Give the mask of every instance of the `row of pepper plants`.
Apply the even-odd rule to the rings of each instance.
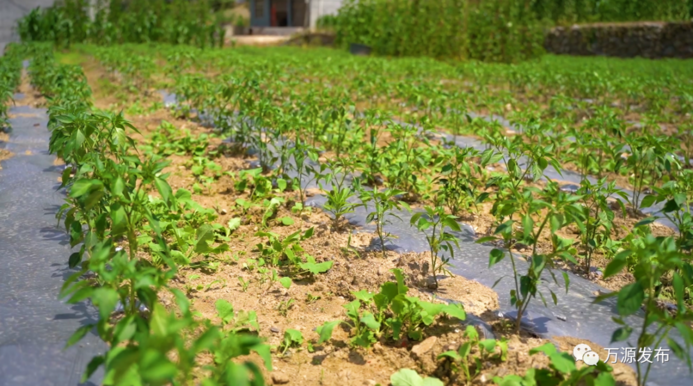
[[[198,51],[185,47],[162,47],[153,54],[166,58],[171,86],[179,101],[178,112],[186,117],[201,111],[220,131],[231,135],[234,143],[255,149],[264,171],[288,179],[303,205],[302,187],[305,181],[324,178],[320,173],[328,170],[338,182],[324,185],[328,209],[338,226],[341,217],[355,210],[350,198],[358,196],[376,208],[368,217],[378,224],[379,237],[383,246],[382,223],[400,207],[392,198],[422,205],[427,215],[416,214],[410,223],[427,235],[434,273],[447,272],[457,239],[449,230],[458,230],[457,216],[476,212],[483,203],[490,202],[496,223],[490,235],[477,240],[496,244],[489,257],[490,267],[506,257],[513,263],[511,301],[518,311],[517,330],[529,303],[536,298],[548,304],[538,286],[545,270],[558,282],[553,267],[558,260],[582,265],[589,273],[591,255],[597,250],[611,258],[603,273],[606,279],[627,268],[634,276],[634,282],[606,296],[617,296],[620,329],[613,334],[613,341],[625,341],[636,330],[637,349],[666,341],[677,356],[690,364],[691,325],[690,292],[693,281],[690,256],[692,230],[690,212],[691,185],[690,148],[681,148],[681,139],[691,142],[685,117],[690,111],[690,82],[680,83],[672,74],[656,75],[645,66],[637,76],[603,80],[599,73],[613,75],[608,69],[588,75],[575,69],[524,73],[528,66],[465,65],[452,67],[428,61],[343,58],[334,52],[276,51],[247,55],[218,51]],[[613,239],[614,217],[655,204],[664,204],[658,215],[669,218],[678,228],[677,236],[655,237],[648,226],[656,217],[643,218],[623,239]],[[539,182],[550,166],[561,172],[569,164],[582,176],[579,188],[573,193],[562,190],[558,183],[549,179],[541,190],[528,182]],[[454,146],[437,135],[439,131],[479,136],[485,144],[484,151]],[[476,108],[507,117],[511,125],[522,128],[522,135],[509,135],[506,127],[468,114]],[[637,132],[624,118],[623,107],[608,107],[616,96],[645,123]],[[321,167],[304,168],[306,154],[332,154]],[[640,75],[648,85],[664,85],[681,96],[673,99],[652,88],[636,85]],[[642,309],[645,313],[643,326],[629,326],[622,318]],[[490,93],[490,74],[499,75],[509,84]],[[615,186],[617,176],[626,177],[634,191],[627,195]],[[557,230],[574,226],[580,238],[570,240],[557,235]],[[657,305],[664,292],[676,305],[673,312]],[[471,71],[478,84],[470,86],[476,93],[468,94],[463,81]],[[532,252],[522,260],[512,250],[521,243]],[[361,176],[354,187],[337,178],[346,175]],[[637,368],[640,385],[646,382],[650,368]],[[551,249],[538,248],[541,237],[549,237]],[[667,337],[672,329],[679,331],[684,343]],[[221,75],[205,75],[211,67],[225,69]],[[673,125],[679,127],[675,135],[661,131]],[[585,98],[600,94],[601,104]],[[390,141],[380,146],[378,139],[387,135]],[[568,292],[569,277],[563,272],[563,282]],[[441,78],[456,86],[447,89]],[[551,108],[539,108],[537,103],[547,103]],[[526,103],[528,109],[512,109]],[[490,173],[489,166],[503,171]]]
[[[22,62],[21,51],[16,45],[10,44],[5,50],[4,55],[0,56],[0,130],[4,130],[9,125],[8,117],[9,105],[13,102],[14,92],[17,88],[20,82]]]
[[[167,163],[160,157],[143,156],[127,133],[138,131],[122,115],[97,110],[91,104],[91,89],[80,66],[58,64],[49,46],[26,44],[24,54],[32,60],[29,69],[32,84],[46,96],[49,115],[50,151],[65,162],[61,186],[66,192],[65,202],[57,216],[69,234],[71,247],[80,247],[69,258],[69,266],[76,270],[66,281],[60,294],[69,303],[89,301],[98,309],[98,322],[80,327],[67,342],[68,346],[74,345],[93,329],[107,345],[107,351],[89,361],[83,380],[103,365],[105,371],[104,385],[187,384],[194,380],[204,385],[264,385],[261,369],[251,361],[239,362],[231,359],[255,352],[263,359],[267,368],[271,370],[270,349],[257,334],[238,331],[195,317],[185,294],[167,285],[177,272],[176,255],[167,241],[176,227],[194,226],[197,231],[179,243],[189,243],[197,254],[211,253],[213,238],[208,237],[210,230],[199,223],[201,218],[197,205],[184,192],[173,193],[162,171]],[[143,246],[147,241],[158,246],[149,260],[143,257]],[[168,292],[174,301],[165,308],[161,301],[163,292]],[[214,363],[200,362],[202,353],[212,354]],[[158,199],[149,195],[151,191],[159,192]]]

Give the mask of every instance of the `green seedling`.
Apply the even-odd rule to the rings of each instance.
[[[291,347],[299,347],[303,344],[304,340],[302,333],[300,331],[292,329],[287,329],[284,334],[283,340],[279,348],[283,356]]]
[[[465,380],[466,384],[472,384],[480,374],[484,364],[490,360],[506,361],[507,357],[507,352],[508,348],[506,340],[501,340],[489,339],[479,340],[478,332],[474,326],[468,325],[464,334],[467,341],[461,344],[457,351],[447,351],[438,355],[437,359],[447,359],[452,361],[454,370],[463,372],[465,376]],[[496,353],[496,347],[500,349]]]
[[[293,307],[295,302],[294,299],[290,298],[287,300],[281,300],[277,307],[277,310],[281,316],[286,317],[289,310]]]
[[[614,385],[616,382],[612,374],[612,368],[600,360],[595,366],[583,366],[578,370],[574,358],[570,354],[557,351],[555,346],[550,342],[538,347],[534,348],[529,351],[530,356],[538,353],[542,353],[548,356],[550,361],[549,368],[542,369],[530,368],[523,377],[516,375],[510,375],[503,377],[494,377],[493,381],[499,385],[533,385],[546,382],[550,384],[562,384],[577,385],[582,384],[605,385]]]
[[[398,282],[388,282],[382,285],[379,293],[375,294],[367,291],[352,292],[356,299],[344,306],[350,321],[352,335],[351,344],[355,346],[369,347],[381,338],[400,343],[409,339],[418,341],[423,339],[423,328],[432,325],[435,321],[437,316],[443,314],[463,320],[467,317],[462,307],[452,304],[445,305],[426,302],[414,297],[407,296],[408,287],[404,285],[404,278],[400,269],[392,269]],[[316,330],[320,336],[319,344],[329,340],[334,329],[342,321],[332,321],[324,324]]]
[[[452,275],[448,269],[450,259],[454,258],[454,246],[460,247],[455,236],[445,231],[446,227],[460,233],[461,229],[454,216],[446,214],[442,207],[435,207],[425,206],[425,212],[416,213],[410,220],[410,224],[416,227],[419,231],[424,232],[430,229],[430,235],[426,234],[426,239],[429,245],[429,250],[431,262],[431,271],[433,275],[435,288],[439,287],[437,275],[440,272],[448,275]],[[450,257],[439,255],[442,251],[449,253]]]
[[[247,312],[243,311],[235,312],[232,305],[227,301],[223,299],[219,299],[215,304],[218,316],[222,321],[222,326],[230,327],[231,331],[238,332],[238,331],[249,330],[253,328],[257,331],[259,328],[255,311],[251,311]]]
[[[429,377],[423,378],[414,370],[408,369],[402,369],[391,375],[390,379],[390,383],[394,386],[442,386],[445,384],[438,379],[433,377]]]
[[[612,342],[626,341],[635,331],[637,335],[636,353],[651,347],[659,348],[665,340],[673,353],[691,368],[690,348],[693,343],[693,330],[691,326],[693,315],[684,302],[686,290],[693,282],[693,269],[689,260],[677,248],[676,240],[672,237],[658,237],[648,234],[642,238],[634,240],[629,247],[618,254],[606,267],[603,277],[608,278],[622,271],[630,260],[636,262],[632,270],[636,282],[624,286],[621,290],[597,297],[596,303],[608,297],[617,297],[616,309],[620,316],[614,319],[620,326],[612,335]],[[658,290],[661,278],[671,274],[676,306],[673,311],[658,306]],[[653,363],[643,364],[636,362],[636,368],[638,385],[646,385]],[[641,326],[631,326],[623,318],[637,312],[643,309],[645,314]],[[683,338],[683,344],[667,336],[672,329],[677,329]]]
[[[249,280],[245,280],[244,278],[239,276],[238,278],[239,284],[240,284],[242,288],[242,292],[247,292],[250,282]]]
[[[386,258],[386,245],[385,247],[386,238],[391,236],[384,231],[384,226],[389,223],[388,215],[401,220],[397,215],[391,212],[404,206],[409,210],[408,204],[394,200],[395,197],[404,193],[398,190],[386,189],[382,191],[374,189],[372,190],[362,190],[360,195],[361,205],[368,210],[370,203],[373,207],[373,211],[368,213],[366,219],[367,223],[375,222],[376,228],[376,233],[379,239],[383,258]]]

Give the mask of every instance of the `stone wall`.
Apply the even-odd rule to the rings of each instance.
[[[578,25],[570,27],[556,27],[548,31],[545,40],[545,47],[548,53],[576,55],[597,55],[621,57],[666,58],[693,58],[693,23],[689,22],[641,22],[637,23],[613,23]]]

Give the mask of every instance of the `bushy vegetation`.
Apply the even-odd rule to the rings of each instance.
[[[18,31],[22,41],[49,41],[60,47],[67,47],[75,43],[89,42],[100,44],[159,42],[174,44],[189,44],[202,47],[223,45],[225,32],[220,24],[222,17],[220,13],[212,12],[219,7],[218,1],[204,0],[175,0],[171,1],[159,0],[98,0],[94,9],[94,20],[90,19],[89,0],[61,0],[51,7],[42,9],[37,8],[19,21]]]
[[[416,1],[401,0],[346,0],[337,17],[331,23],[336,33],[336,43],[345,46],[353,42],[371,46],[375,53],[385,55],[447,57],[509,62],[536,57],[542,52],[543,31],[527,7],[514,0],[493,0],[476,3],[466,0]]]
[[[10,44],[6,49],[6,53],[0,57],[0,130],[3,130],[8,123],[8,114],[9,105],[12,103],[14,91],[20,83],[20,73],[22,58],[20,50],[16,49],[14,45]]]
[[[544,29],[556,24],[579,22],[634,21],[641,20],[688,20],[693,10],[693,3],[689,0],[560,0],[449,0],[429,1],[407,0],[347,0],[336,17],[325,19],[322,24],[336,31],[338,44],[345,46],[351,43],[370,44],[376,53],[386,55],[461,58],[500,62],[515,62],[536,57],[542,53]]]
[[[531,8],[538,18],[548,20],[555,23],[591,22],[653,21],[689,21],[693,12],[693,1],[689,0],[558,0],[532,0],[526,3],[531,4]]]

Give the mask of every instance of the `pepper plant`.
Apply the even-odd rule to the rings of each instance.
[[[639,243],[634,243],[615,256],[605,269],[604,277],[607,278],[619,273],[627,266],[629,260],[636,261],[631,273],[635,276],[635,282],[628,284],[619,290],[599,297],[594,302],[598,302],[609,297],[617,297],[616,309],[619,316],[612,319],[621,326],[612,334],[612,342],[627,341],[635,331],[637,339],[635,343],[636,352],[641,353],[654,347],[659,348],[665,341],[675,355],[688,365],[689,369],[693,371],[690,351],[693,344],[693,330],[691,326],[693,314],[685,304],[686,290],[693,282],[693,268],[687,255],[680,252],[674,237],[656,237],[648,233]],[[672,309],[659,306],[657,294],[659,282],[664,275],[672,275],[672,285],[676,306]],[[653,363],[649,362],[645,364],[638,360],[636,364],[637,380],[640,386],[646,385]],[[634,326],[628,323],[625,317],[635,314],[642,309],[644,313],[641,326]],[[674,337],[669,334],[676,330],[680,337]]]
[[[424,232],[430,229],[430,234],[426,234],[426,240],[429,246],[430,259],[431,263],[431,271],[433,275],[434,288],[438,288],[438,279],[437,274],[440,272],[452,276],[452,274],[447,267],[451,265],[449,261],[454,258],[454,247],[460,247],[457,238],[452,234],[445,231],[447,227],[453,231],[460,232],[461,228],[457,222],[455,216],[446,214],[444,208],[439,206],[437,207],[425,206],[425,212],[419,212],[413,215],[410,221],[410,225],[416,227],[419,231]],[[449,257],[441,254],[441,252],[447,252]]]

